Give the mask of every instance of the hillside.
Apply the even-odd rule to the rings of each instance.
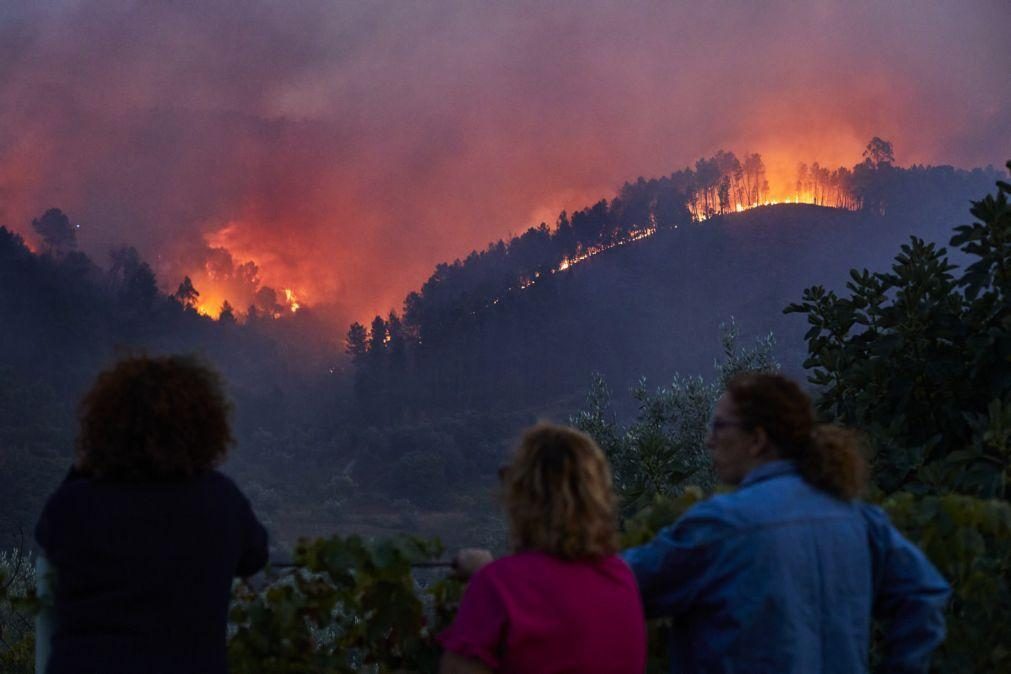
[[[746,335],[776,334],[778,356],[788,370],[800,371],[804,320],[782,314],[783,307],[799,298],[804,287],[817,284],[840,289],[852,267],[884,268],[910,234],[946,244],[953,226],[960,223],[943,214],[914,221],[897,213],[889,216],[802,204],[783,204],[715,217],[706,221],[660,230],[651,236],[602,252],[562,271],[541,275],[535,282],[515,287],[456,323],[438,339],[420,343],[383,362],[361,359],[358,385],[367,408],[371,399],[384,400],[382,407],[368,409],[382,424],[410,417],[419,410],[538,408],[563,399],[577,404],[592,371],[600,371],[619,389],[645,375],[656,385],[675,375],[706,373],[716,353],[719,324],[734,319]]]
[[[151,270],[134,254],[117,253],[120,262],[107,272],[79,253],[36,253],[0,228],[0,464],[4,469],[0,534],[9,540],[18,529],[29,531],[40,503],[67,465],[72,450],[76,399],[100,366],[123,350],[200,352],[223,372],[236,404],[237,447],[227,465],[281,540],[309,532],[413,530],[471,543],[490,529],[487,517],[494,507],[484,491],[520,429],[542,416],[562,420],[581,407],[593,371],[602,372],[617,392],[646,375],[651,386],[667,383],[676,374],[708,374],[718,351],[719,324],[734,318],[745,336],[776,333],[778,359],[796,373],[802,360],[803,319],[781,313],[810,284],[843,285],[850,267],[883,268],[910,234],[946,244],[953,226],[968,220],[967,202],[987,192],[994,176],[989,171],[953,172],[943,169],[889,169],[876,175],[892,181],[875,208],[855,211],[809,205],[767,206],[693,221],[663,180],[637,182],[620,197],[559,218],[564,227],[536,229],[450,264],[442,264],[418,292],[409,294],[402,318],[377,319],[367,333],[360,325],[351,378],[326,365],[326,357],[306,358],[311,342],[335,347],[338,340],[304,310],[285,320],[214,321],[158,291]],[[432,511],[468,513],[466,524],[427,519]],[[647,230],[635,223],[655,221]]]

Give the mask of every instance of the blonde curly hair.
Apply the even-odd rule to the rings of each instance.
[[[525,432],[511,464],[504,470],[504,497],[514,550],[537,550],[568,560],[600,558],[618,551],[617,510],[609,465],[602,451],[588,435],[568,427],[541,422]]]

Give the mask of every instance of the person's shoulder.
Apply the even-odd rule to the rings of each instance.
[[[748,527],[733,493],[726,493],[712,496],[694,505],[686,511],[673,523],[661,529],[657,536],[658,539],[677,541],[678,545],[700,548],[719,543],[738,534]]]
[[[741,524],[741,512],[739,492],[731,492],[715,495],[694,505],[682,515],[676,524],[682,531],[694,531],[700,536],[708,535],[715,536],[725,535],[737,529]]]
[[[233,479],[221,471],[213,468],[202,477],[211,488],[218,489],[231,494],[242,495],[242,491]]]
[[[71,469],[65,478],[50,495],[46,504],[47,509],[54,508],[71,507],[82,498],[87,498],[96,488],[96,482],[86,475],[75,469]]]
[[[206,489],[218,497],[237,504],[247,504],[249,500],[233,479],[224,473],[216,469],[208,472],[201,477]]]
[[[213,469],[204,474],[204,479],[211,485],[230,490],[239,491],[238,487],[232,478],[217,469]]]
[[[744,485],[730,492],[711,498],[711,515],[718,509],[718,515],[724,522],[743,530],[752,530],[758,527],[774,526],[790,522],[823,520],[827,518],[849,517],[855,515],[851,503],[839,499],[813,486],[795,472],[787,472],[755,483]]]
[[[486,564],[473,573],[467,581],[467,592],[471,594],[488,595],[502,595],[507,593],[507,588],[527,576],[521,560],[516,559],[517,555],[511,554],[494,560]]]
[[[75,469],[72,469],[66,477],[47,498],[35,528],[36,541],[45,548],[50,543],[55,531],[79,531],[81,516],[86,513],[94,513],[94,506],[92,497],[95,487],[94,481]]]
[[[478,572],[490,577],[496,577],[521,572],[533,567],[543,566],[550,561],[550,556],[538,552],[526,551],[521,551],[497,558],[482,567]]]
[[[543,576],[558,572],[572,562],[567,562],[547,553],[536,551],[520,551],[500,557],[485,565],[475,573],[471,580],[480,576],[481,580],[495,584],[514,582],[518,579]]]
[[[890,518],[882,507],[874,504],[857,500],[852,502],[854,506],[869,523],[891,525]]]
[[[599,559],[596,563],[598,567],[608,574],[623,580],[629,580],[633,586],[636,584],[634,572],[629,564],[622,555],[617,553]]]
[[[854,501],[853,506],[859,512],[868,531],[870,537],[872,541],[876,541],[889,538],[894,527],[888,514],[883,508],[877,505],[860,501]]]

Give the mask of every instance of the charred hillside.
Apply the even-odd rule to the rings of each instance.
[[[357,324],[349,334],[349,350],[357,363],[356,390],[361,413],[379,425],[456,410],[532,409],[579,399],[592,371],[600,371],[619,387],[645,376],[658,384],[676,373],[705,373],[716,355],[719,324],[734,318],[746,336],[774,332],[777,356],[789,370],[801,370],[805,320],[782,313],[811,284],[841,289],[851,268],[884,268],[911,234],[946,246],[952,227],[966,219],[966,207],[993,179],[991,172],[887,167],[867,189],[875,192],[874,206],[853,210],[804,204],[779,204],[713,216],[701,222],[683,214],[653,228],[625,226],[623,237],[600,225],[593,231],[610,232],[574,249],[596,253],[574,264],[540,261],[529,252],[539,240],[544,250],[566,233],[563,229],[532,229],[506,246],[500,243],[451,266],[441,264],[421,292],[408,295],[402,317],[376,318],[369,331]],[[562,227],[593,218],[614,225],[622,213],[608,220],[608,203],[602,202],[562,220]],[[528,260],[510,282],[509,260],[515,249]],[[610,212],[635,206],[634,201],[615,199]]]

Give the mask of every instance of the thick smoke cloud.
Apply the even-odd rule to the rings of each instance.
[[[1011,49],[1002,33],[1008,15],[1004,2],[861,3],[827,2],[618,3],[348,2],[15,2],[0,7],[0,222],[28,236],[31,218],[56,205],[81,223],[81,246],[101,260],[112,245],[133,244],[151,261],[168,291],[186,274],[239,307],[250,302],[257,283],[290,288],[312,303],[331,305],[337,322],[394,307],[435,265],[612,192],[625,179],[667,173],[719,148],[763,152],[773,174],[790,172],[798,160],[852,165],[872,134],[894,141],[899,163],[1001,163],[1011,151],[1011,94],[1007,86]],[[235,268],[226,274],[221,247]]]

